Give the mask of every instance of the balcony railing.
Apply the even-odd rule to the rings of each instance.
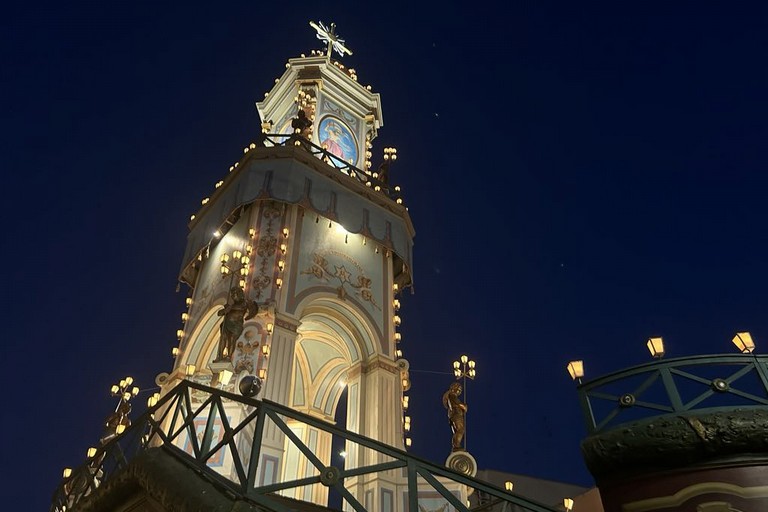
[[[400,475],[405,491],[405,503],[396,509],[416,512],[420,510],[420,491],[429,490],[431,499],[444,499],[453,511],[468,512],[468,507],[448,487],[468,486],[508,505],[510,509],[537,512],[554,512],[554,509],[413,456],[404,451],[354,433],[272,402],[255,400],[188,381],[182,381],[156,404],[139,417],[124,433],[106,443],[85,463],[71,472],[54,493],[51,510],[55,512],[77,510],[77,505],[117,472],[126,467],[131,459],[147,448],[161,446],[185,464],[224,486],[239,498],[278,512],[291,512],[279,495],[310,501],[323,486],[341,501],[344,509],[359,512],[379,509],[373,505],[366,507],[361,503],[360,486],[384,474],[391,483],[394,475]],[[359,463],[357,467],[326,466],[312,448],[296,434],[302,427],[316,429],[343,441],[347,450]],[[260,458],[278,445],[285,457],[305,461],[298,478],[281,479],[278,472],[259,467]]]
[[[763,408],[768,406],[768,356],[759,356],[751,354],[729,354],[700,356],[662,360],[638,366],[607,375],[579,385],[578,392],[589,435],[613,429],[627,423],[660,416],[694,412],[698,414],[738,408]]]
[[[373,176],[373,172],[366,172],[343,160],[298,134],[262,134],[262,143],[266,146],[289,147],[293,146],[302,148],[315,157],[323,161],[340,173],[346,175],[370,188],[375,192],[379,192],[393,200],[402,199],[398,187],[393,187],[386,182]]]

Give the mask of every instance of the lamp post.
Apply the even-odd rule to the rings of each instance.
[[[749,353],[754,354],[755,345],[750,333],[748,332],[739,332],[733,337],[732,341],[741,353]]]
[[[466,382],[467,378],[474,380],[475,376],[476,376],[475,361],[469,359],[467,355],[461,355],[459,360],[453,362],[454,375],[457,381],[458,380],[462,379],[463,401],[466,405],[467,401],[467,389]],[[465,424],[464,443],[464,449],[466,450],[467,443],[466,426]]]
[[[240,277],[239,282],[239,286],[245,290],[247,280],[246,279],[250,269],[250,254],[252,250],[251,246],[246,246],[245,250],[245,254],[239,250],[232,251],[231,255],[227,253],[222,254],[220,260],[221,265],[220,270],[222,277],[230,276],[230,283],[229,288],[231,289],[236,275]]]
[[[119,398],[115,411],[109,416],[105,422],[106,431],[100,442],[104,444],[115,436],[122,434],[131,423],[128,415],[131,411],[130,400],[139,393],[139,387],[132,386],[133,382],[133,377],[127,377],[111,387],[111,395]]]

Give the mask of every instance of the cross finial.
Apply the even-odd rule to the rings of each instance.
[[[331,23],[329,28],[325,26],[322,21],[315,22],[310,20],[310,26],[316,30],[317,34],[317,38],[326,43],[327,47],[327,56],[330,58],[334,49],[340,56],[344,56],[345,52],[348,55],[352,55],[352,51],[350,50],[344,45],[345,41],[337,35],[335,31],[336,27],[335,23]]]

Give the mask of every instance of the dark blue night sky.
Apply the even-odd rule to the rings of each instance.
[[[108,393],[111,383],[131,374],[141,388],[153,388],[155,374],[171,369],[171,352],[187,293],[175,291],[189,217],[256,136],[260,121],[254,105],[281,75],[287,59],[320,47],[308,20],[333,21],[355,54],[343,60],[382,96],[384,124],[373,150],[376,158],[387,145],[399,149],[391,180],[401,185],[415,225],[415,293],[402,297],[403,350],[412,367],[413,453],[442,464],[448,454],[450,434],[440,397],[450,381],[451,361],[466,352],[477,361],[478,378],[469,385],[468,448],[482,467],[591,486],[578,448],[585,433],[574,386],[564,368],[570,359],[584,358],[588,378],[647,361],[646,338],[663,335],[669,356],[734,352],[730,340],[736,331],[750,330],[761,353],[768,349],[768,208],[768,66],[768,5],[764,2],[585,2],[514,1],[489,3],[235,2],[228,3],[42,2],[5,6],[0,22],[4,244],[3,357],[5,502],[44,511],[65,467],[79,464],[99,438],[101,422],[116,405]]]

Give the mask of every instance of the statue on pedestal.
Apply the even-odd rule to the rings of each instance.
[[[450,425],[453,433],[452,440],[452,451],[463,451],[462,442],[465,431],[465,417],[467,410],[467,405],[461,402],[460,397],[462,390],[460,382],[453,382],[449,387],[448,391],[445,392],[442,398],[443,404],[446,409]]]
[[[257,315],[259,308],[258,304],[254,301],[247,299],[242,288],[238,287],[233,287],[230,291],[230,297],[223,309],[219,310],[217,314],[224,317],[220,330],[220,335],[217,356],[213,362],[231,361],[234,351],[236,342],[242,333],[244,328],[244,321],[252,318]]]

